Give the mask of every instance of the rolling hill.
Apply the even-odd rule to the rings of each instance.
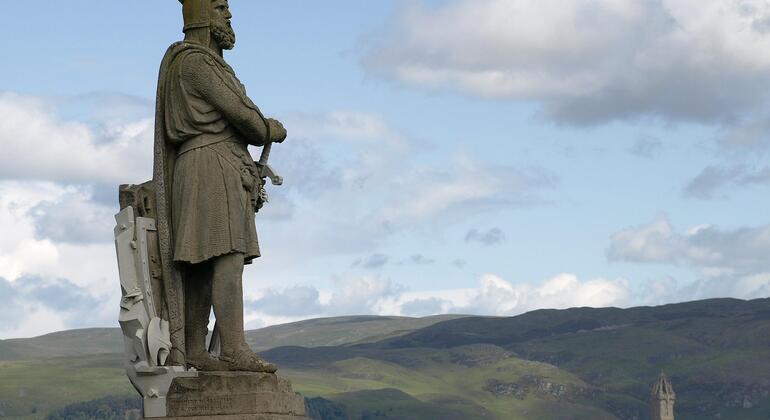
[[[285,345],[261,352],[281,367],[281,371],[308,400],[309,412],[319,419],[410,418],[471,419],[647,419],[650,385],[662,369],[672,377],[677,394],[677,419],[769,419],[770,411],[770,299],[747,301],[719,299],[655,307],[552,310],[537,311],[511,318],[453,317],[418,319],[392,317],[350,317],[313,320],[249,332],[249,341],[255,348],[264,349],[273,343]],[[120,339],[119,332],[110,330],[79,330],[25,340],[0,340],[0,405],[0,416],[34,419],[71,403],[133,393],[120,366]],[[86,346],[76,346],[83,335],[92,341]],[[114,354],[87,356],[88,351]]]
[[[311,347],[341,345],[360,342],[373,341],[388,337],[394,337],[444,321],[462,318],[462,315],[442,315],[423,318],[367,316],[352,316],[314,319],[263,328],[246,332],[247,342],[256,352],[279,346],[296,346]],[[0,361],[44,359],[99,354],[118,353],[123,351],[123,343],[122,334],[119,328],[95,328],[58,332],[33,338],[0,340]]]

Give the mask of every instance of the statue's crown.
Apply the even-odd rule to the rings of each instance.
[[[210,26],[210,18],[211,0],[179,0],[183,7],[184,31],[191,29],[207,27]]]

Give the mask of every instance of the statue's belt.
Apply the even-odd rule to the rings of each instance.
[[[177,155],[178,157],[190,151],[200,148],[216,144],[227,141],[234,141],[236,135],[230,131],[226,131],[218,134],[201,134],[191,139],[186,141],[179,147]]]

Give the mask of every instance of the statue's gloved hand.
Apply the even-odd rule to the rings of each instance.
[[[264,187],[264,183],[260,183],[257,199],[256,206],[256,212],[258,212],[264,205],[264,204],[268,202],[268,194],[265,188]]]
[[[271,142],[281,143],[285,140],[287,136],[287,132],[282,123],[272,118],[268,118],[267,121],[269,125],[270,131]]]

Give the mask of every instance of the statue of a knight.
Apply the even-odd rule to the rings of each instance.
[[[248,146],[268,146],[274,142],[282,142],[288,133],[276,119],[265,118],[257,106],[250,100],[231,67],[223,60],[222,51],[234,48],[235,35],[230,23],[231,15],[227,0],[181,0],[183,11],[185,40],[171,45],[164,58],[160,70],[157,104],[154,178],[158,215],[158,231],[163,280],[163,304],[170,326],[171,349],[167,363],[192,367],[200,370],[274,372],[276,368],[253,353],[244,339],[242,274],[244,266],[260,255],[255,225],[255,213],[264,201],[260,168],[248,151]],[[206,346],[209,318],[213,306],[221,348],[218,356],[211,355]]]

